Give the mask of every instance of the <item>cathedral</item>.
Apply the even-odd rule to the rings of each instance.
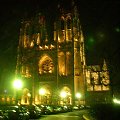
[[[104,103],[110,102],[111,98],[111,93],[109,72],[107,66],[105,59],[102,65],[93,65],[87,66],[86,62],[84,38],[79,17],[79,13],[75,4],[71,4],[71,8],[67,9],[59,5],[56,16],[53,16],[55,20],[51,24],[51,32],[49,29],[46,21],[46,16],[41,13],[37,13],[35,16],[21,22],[21,26],[19,36],[19,41],[17,58],[16,71],[16,78],[19,77],[23,83],[23,87],[18,98],[20,98],[20,104],[53,104],[64,105],[83,104]]]

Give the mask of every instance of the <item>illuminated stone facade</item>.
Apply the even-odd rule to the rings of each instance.
[[[89,92],[100,91],[98,92],[105,91],[110,91],[109,84],[109,75],[106,69],[104,74],[102,71],[98,71],[92,72],[92,68],[96,66],[86,66],[85,55],[84,43],[84,39],[80,24],[79,15],[77,11],[77,8],[73,5],[69,11],[64,9],[64,11],[60,6],[59,10],[58,15],[52,25],[53,27],[53,36],[52,40],[49,36],[49,31],[46,24],[46,19],[44,15],[38,14],[34,17],[21,23],[20,34],[19,38],[18,53],[16,69],[16,77],[20,76],[24,84],[21,94],[21,104],[28,104],[32,103],[39,104],[71,104],[78,103],[83,104],[87,101],[85,100],[90,98],[85,94]],[[74,96],[78,93],[81,93],[81,98],[77,98]],[[100,77],[103,80],[96,80]],[[94,78],[93,82],[90,81]]]
[[[104,59],[103,64],[102,66],[98,65],[94,65],[93,67],[93,65],[89,66],[86,67],[86,102],[87,102],[92,104],[101,102],[104,103],[110,103],[111,101],[112,94],[111,93],[110,82],[110,78],[109,73],[106,62],[105,61]]]

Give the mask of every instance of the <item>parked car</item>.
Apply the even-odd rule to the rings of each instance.
[[[12,120],[28,120],[29,118],[29,114],[23,107],[19,106],[2,106],[0,109],[1,109],[5,117],[5,119]]]
[[[55,105],[54,107],[53,105],[54,113],[62,113],[63,111],[63,107],[58,105]]]
[[[42,114],[41,110],[38,106],[34,105],[28,105],[26,106],[25,106],[28,110],[30,114],[29,117],[30,115],[30,119],[34,119],[39,118]]]
[[[42,114],[46,115],[47,113],[47,115],[50,114],[54,114],[54,106],[52,105],[37,105],[40,107]]]
[[[0,120],[6,120],[7,118],[4,114],[2,110],[0,110]]]
[[[22,120],[22,119],[27,120],[30,118],[30,113],[27,108],[23,107],[24,106],[19,106],[19,118]],[[23,117],[24,117],[24,118],[23,119]]]
[[[45,115],[47,111],[46,106],[47,105],[37,105],[41,110],[41,114],[44,115]]]

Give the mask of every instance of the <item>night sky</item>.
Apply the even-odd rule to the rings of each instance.
[[[80,17],[81,24],[85,40],[85,47],[87,60],[87,64],[101,64],[101,61],[104,57],[107,61],[110,72],[110,76],[115,90],[116,89],[119,90],[120,86],[120,64],[119,60],[120,50],[120,14],[120,4],[119,0],[75,0],[77,4]],[[66,0],[0,0],[0,86],[0,90],[5,89],[10,85],[14,77],[16,61],[16,54],[18,42],[19,35],[20,23],[23,18],[28,18],[33,16],[37,13],[41,11],[45,13],[47,17],[52,18],[56,14],[54,10],[56,9],[57,3],[59,1],[68,1]]]

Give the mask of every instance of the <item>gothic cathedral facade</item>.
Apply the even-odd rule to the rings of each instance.
[[[21,101],[20,99],[21,104],[28,104],[32,103],[39,104],[59,104],[63,105],[65,104],[69,105],[76,104],[84,104],[96,101],[100,101],[105,102],[109,101],[110,97],[110,87],[109,83],[110,83],[109,73],[105,61],[104,62],[103,67],[97,66],[86,66],[85,48],[84,39],[79,18],[79,15],[76,6],[73,6],[70,11],[64,10],[66,9],[59,8],[59,12],[58,16],[53,20],[56,20],[52,23],[53,31],[51,32],[53,37],[49,38],[49,30],[48,30],[45,16],[39,13],[34,17],[28,20],[22,21],[20,31],[19,39],[18,52],[16,70],[16,77],[20,77],[22,80],[24,85],[21,94]],[[100,96],[98,95],[102,95],[102,99],[96,100],[96,96]]]

